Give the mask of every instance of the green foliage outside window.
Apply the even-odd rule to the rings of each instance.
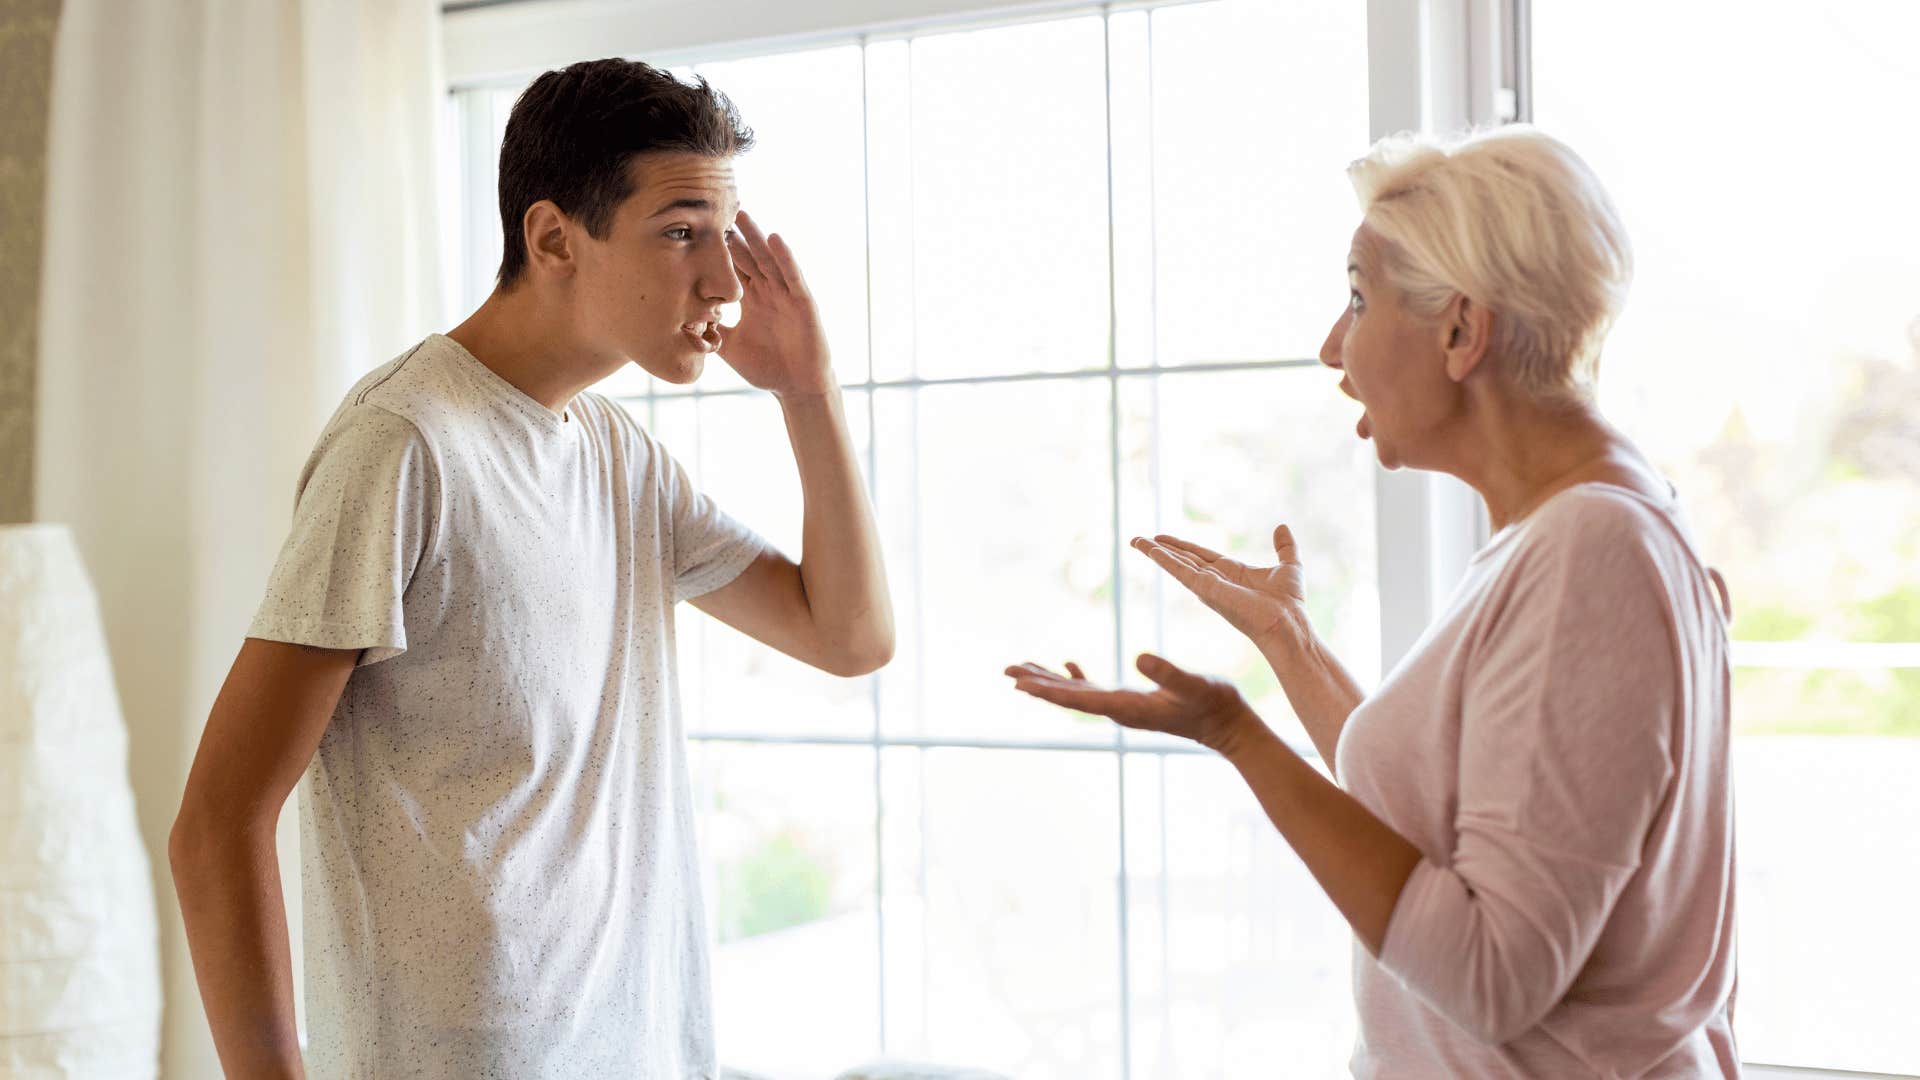
[[[717,936],[724,943],[777,931],[819,920],[830,913],[833,879],[831,864],[814,850],[796,830],[789,829],[766,837],[743,858],[721,865],[717,911]]]
[[[1833,401],[1803,408],[1804,423],[1788,439],[1758,439],[1736,408],[1716,439],[1677,471],[1711,557],[1728,574],[1734,601],[1733,639],[1746,642],[1920,643],[1920,319],[1911,330],[1915,356],[1903,361],[1853,356],[1833,361]],[[1920,668],[1829,669],[1743,668],[1734,674],[1734,723],[1742,734],[1920,736]]]

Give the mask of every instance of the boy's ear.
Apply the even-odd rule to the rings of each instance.
[[[540,200],[530,205],[523,217],[523,239],[530,267],[562,276],[570,275],[575,269],[570,239],[573,224],[551,200]]]

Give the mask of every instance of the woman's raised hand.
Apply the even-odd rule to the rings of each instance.
[[[1193,674],[1154,654],[1141,654],[1135,666],[1157,686],[1151,691],[1100,688],[1088,681],[1079,666],[1069,661],[1065,677],[1032,662],[1009,666],[1004,673],[1015,680],[1015,688],[1037,698],[1081,712],[1109,717],[1126,727],[1163,732],[1189,739],[1228,755],[1248,731],[1265,727],[1238,691],[1228,680]]]
[[[1294,539],[1287,525],[1278,525],[1272,538],[1279,564],[1271,567],[1252,567],[1201,546],[1162,533],[1151,540],[1135,537],[1131,546],[1145,554],[1235,628],[1262,646],[1277,635],[1297,638],[1307,632],[1303,567],[1298,559]]]

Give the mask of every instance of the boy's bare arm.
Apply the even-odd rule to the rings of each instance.
[[[193,764],[169,844],[169,858],[201,996],[224,1072],[231,1077],[303,1077],[297,1040],[286,916],[276,854],[275,831],[280,810],[313,756],[357,659],[358,650],[325,649],[247,638],[215,702]]]

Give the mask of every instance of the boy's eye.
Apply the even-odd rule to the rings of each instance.
[[[670,238],[676,240],[689,240],[693,237],[691,228],[682,226],[667,230],[666,235]]]

